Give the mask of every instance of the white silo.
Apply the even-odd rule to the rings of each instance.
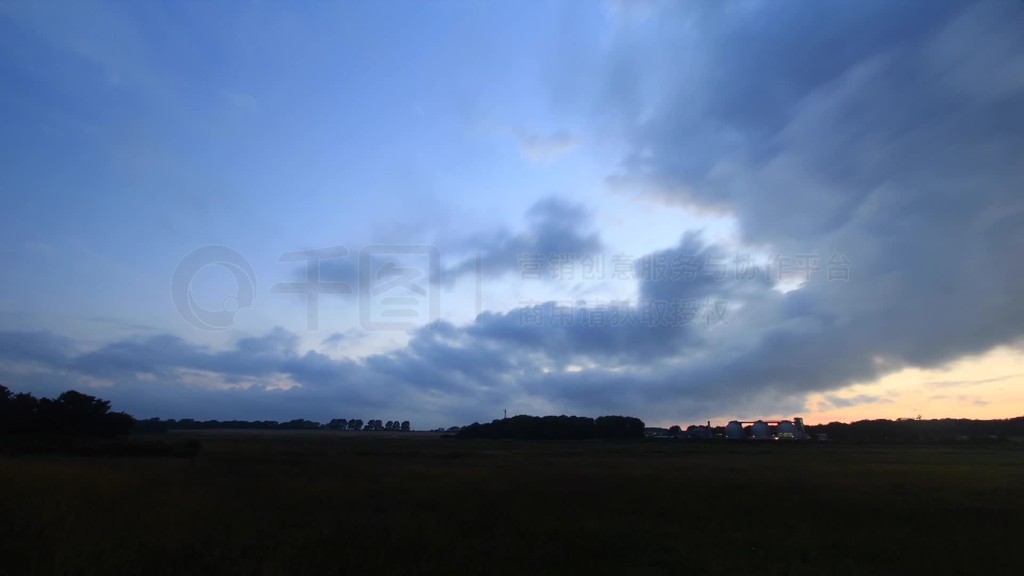
[[[759,420],[753,424],[751,428],[751,437],[754,439],[771,439],[771,431],[769,425],[763,421]]]
[[[725,428],[725,438],[732,440],[741,440],[746,438],[745,432],[741,423],[737,421],[730,421]]]
[[[776,430],[776,436],[780,439],[797,439],[799,436],[798,431],[794,423],[786,420],[783,420],[778,423]]]

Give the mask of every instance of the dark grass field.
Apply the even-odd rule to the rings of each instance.
[[[670,441],[549,443],[453,440],[414,434],[371,437],[357,433],[197,434],[204,447],[196,458],[0,456],[0,573],[7,574],[648,574],[726,574],[748,569],[769,574],[1024,574],[1024,452],[1019,447],[688,444]]]

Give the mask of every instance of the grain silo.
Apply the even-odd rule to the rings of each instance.
[[[758,420],[751,426],[751,437],[754,439],[770,439],[772,436],[770,427],[765,421]]]
[[[780,439],[795,439],[799,437],[798,431],[796,427],[792,422],[785,420],[778,422],[776,430],[776,436]]]
[[[725,428],[725,438],[732,440],[741,440],[746,439],[746,434],[740,421],[730,421]]]

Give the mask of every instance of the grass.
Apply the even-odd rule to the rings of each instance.
[[[542,444],[441,439],[427,435],[383,435],[312,433],[199,434],[204,450],[195,458],[28,456],[0,458],[0,574],[417,574],[430,573],[581,574],[722,574],[751,569],[770,574],[1019,573],[1024,564],[1018,548],[1024,528],[1024,452],[1018,447],[693,444],[667,441],[628,443],[579,442]]]

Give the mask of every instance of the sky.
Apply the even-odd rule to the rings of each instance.
[[[46,397],[72,388],[99,396],[137,417],[221,419],[408,419],[419,429],[487,421],[508,414],[634,415],[653,425],[803,416],[809,423],[904,417],[1008,418],[1024,414],[1024,118],[1024,8],[1012,1],[617,1],[524,2],[0,2],[0,373],[0,384]]]

